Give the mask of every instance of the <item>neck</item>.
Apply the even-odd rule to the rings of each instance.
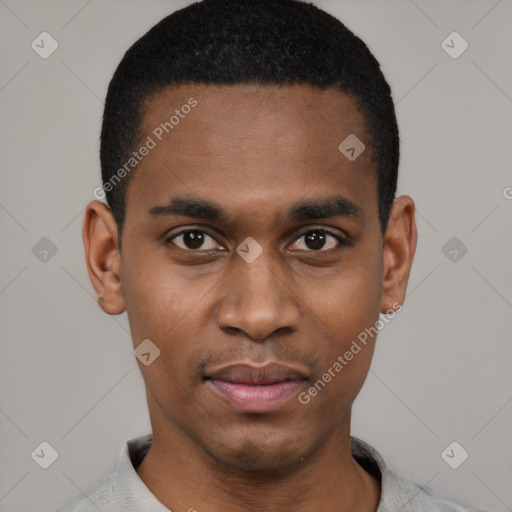
[[[260,470],[248,470],[233,468],[217,460],[203,449],[182,430],[168,420],[152,417],[153,442],[150,450],[136,471],[145,484],[161,503],[171,510],[180,510],[192,512],[238,512],[252,510],[263,512],[275,512],[285,510],[292,512],[311,512],[321,510],[325,512],[347,512],[355,510],[366,512],[376,512],[380,497],[380,484],[355,461],[350,450],[350,418],[317,449],[290,467],[284,469]]]

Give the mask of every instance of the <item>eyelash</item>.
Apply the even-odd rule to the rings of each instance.
[[[292,243],[295,243],[303,237],[313,233],[321,233],[329,235],[336,239],[339,245],[337,247],[326,250],[321,249],[316,251],[312,249],[304,251],[307,252],[320,254],[323,253],[329,253],[352,245],[351,241],[347,238],[341,236],[326,228],[314,228],[301,233],[296,237],[294,239]],[[204,229],[199,229],[187,228],[166,238],[164,243],[167,247],[173,240],[179,236],[189,232],[199,232],[207,235],[217,242],[214,236]],[[205,250],[184,249],[177,246],[177,248],[187,252],[205,255],[217,253],[217,249]]]

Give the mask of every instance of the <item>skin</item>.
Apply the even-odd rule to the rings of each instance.
[[[118,249],[118,228],[107,206],[95,200],[88,205],[82,230],[88,271],[102,310],[114,316],[127,310],[134,346],[149,338],[162,351],[149,367],[138,362],[145,382],[154,444],[136,472],[156,497],[172,511],[226,512],[237,511],[376,511],[380,497],[380,483],[357,463],[350,452],[350,409],[368,373],[374,348],[375,337],[305,406],[294,397],[274,412],[246,414],[235,409],[202,380],[205,371],[215,366],[242,361],[280,361],[304,369],[309,376],[301,391],[308,390],[365,329],[374,325],[382,314],[403,303],[416,245],[414,202],[408,195],[396,198],[384,239],[379,226],[376,174],[364,122],[354,99],[332,88],[323,90],[306,85],[266,86],[248,85],[226,86],[184,85],[163,90],[146,101],[141,128],[141,142],[192,96],[199,104],[140,162],[127,190],[121,254]],[[323,200],[337,195],[348,199],[360,209],[359,216],[298,220],[287,219],[288,209],[297,202]],[[178,216],[158,216],[147,213],[155,206],[166,206],[176,195],[213,202],[227,211],[226,220],[209,220]],[[351,133],[366,143],[366,150],[352,163],[338,149],[339,143]],[[234,251],[248,235],[256,240],[264,252],[249,264]],[[351,242],[343,246],[328,234],[323,248],[311,248],[303,234],[323,228]],[[168,239],[184,228],[208,231],[201,249],[188,249],[183,237]]]

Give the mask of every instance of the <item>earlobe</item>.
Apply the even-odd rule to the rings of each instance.
[[[116,315],[125,311],[125,305],[121,290],[120,257],[118,249],[118,233],[116,223],[108,206],[99,201],[93,201],[87,205],[84,219],[82,233],[87,268],[90,280],[97,294],[99,306],[107,313],[111,315]]]
[[[417,238],[417,233],[415,219],[415,205],[413,199],[405,195],[399,197],[394,201],[385,235],[383,254],[383,285],[381,307],[381,312],[385,314],[398,309],[404,302],[410,273],[416,248]]]

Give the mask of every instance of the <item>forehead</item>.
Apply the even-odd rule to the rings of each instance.
[[[172,194],[199,195],[218,200],[220,192],[226,201],[236,202],[235,192],[242,193],[247,201],[251,198],[267,205],[282,202],[284,193],[289,194],[292,201],[310,194],[337,191],[360,201],[369,198],[376,201],[376,179],[370,144],[367,139],[364,118],[358,109],[355,99],[333,88],[322,89],[307,85],[249,85],[219,86],[193,84],[169,87],[147,98],[143,106],[139,137],[140,146],[151,140],[155,145],[138,164],[126,198],[127,210],[136,203],[146,205],[168,203]],[[365,144],[364,152],[355,160],[350,160],[338,147],[344,140],[354,136]]]

